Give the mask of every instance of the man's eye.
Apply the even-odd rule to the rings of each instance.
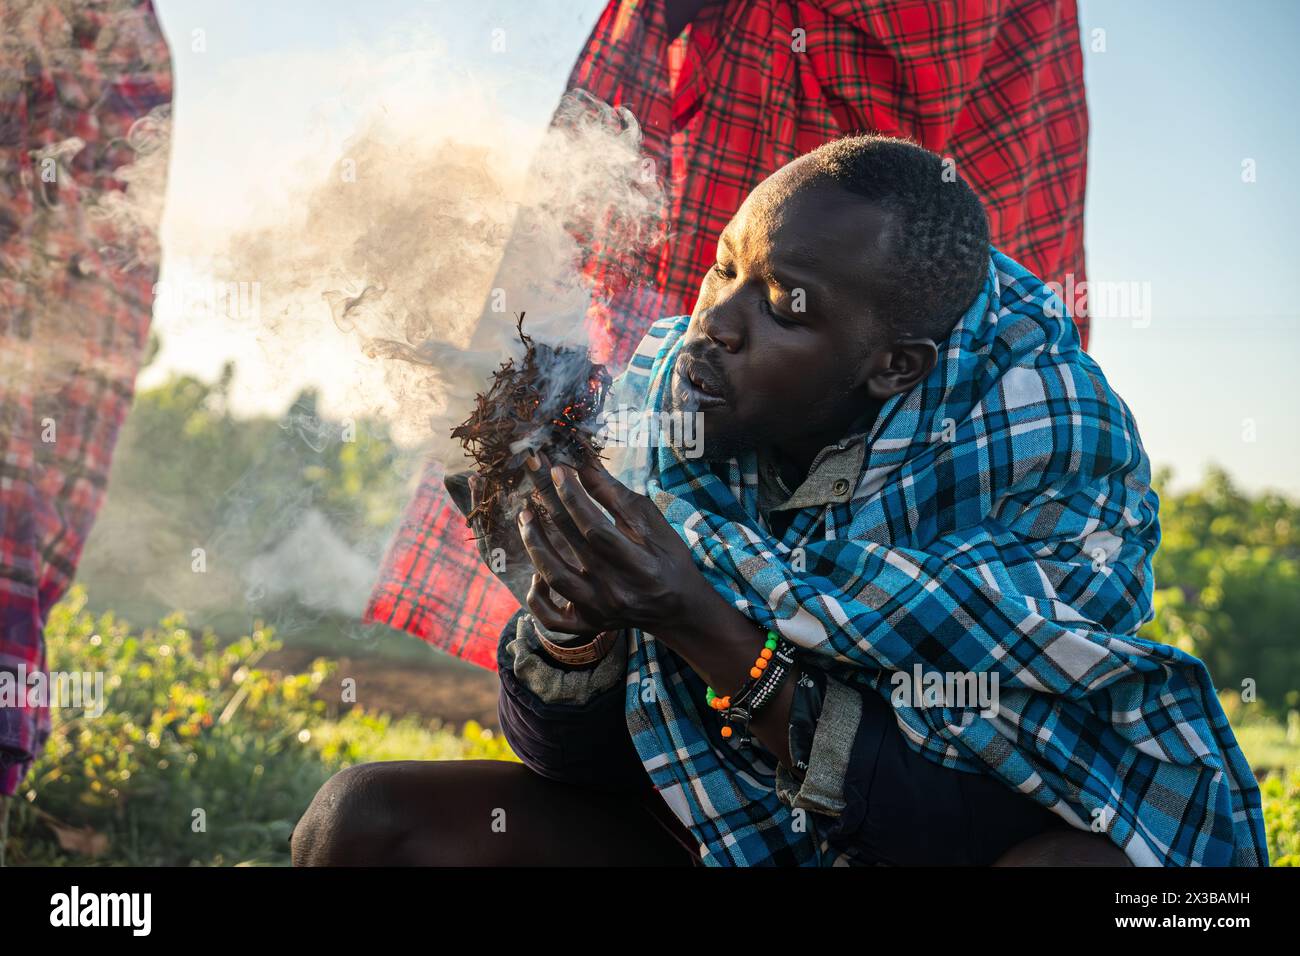
[[[800,323],[788,319],[776,310],[768,299],[763,298],[761,308],[780,326],[784,328],[795,328],[799,327]]]

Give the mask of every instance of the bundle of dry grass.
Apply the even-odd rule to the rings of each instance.
[[[534,342],[523,330],[524,314],[519,314],[518,332],[526,351],[520,363],[507,359],[494,374],[488,391],[477,395],[474,413],[451,432],[472,459],[485,486],[477,507],[467,516],[471,524],[481,517],[483,533],[490,536],[512,511],[511,504],[532,490],[531,476],[524,463],[528,454],[543,450],[553,464],[566,463],[578,468],[598,457],[602,448],[596,435],[597,417],[612,379],[603,365],[592,363],[588,349],[553,346]]]

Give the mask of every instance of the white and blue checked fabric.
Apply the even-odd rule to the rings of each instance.
[[[976,707],[896,707],[898,724],[912,746],[944,766],[988,772],[1080,828],[1102,828],[1136,865],[1266,865],[1267,852],[1258,787],[1221,708],[1204,664],[1181,650],[1134,636],[1151,615],[1152,556],[1159,542],[1158,499],[1149,486],[1150,468],[1130,412],[1086,352],[1064,307],[1036,276],[993,249],[986,288],[942,347],[939,364],[921,385],[887,402],[870,434],[862,473],[850,501],[800,511],[779,541],[759,521],[756,456],[711,465],[670,446],[617,449],[622,480],[650,496],[689,546],[711,585],[761,627],[777,630],[843,681],[889,696],[891,672],[996,673],[1000,695],[998,714],[983,718]],[[815,822],[777,800],[771,754],[724,741],[699,677],[650,635],[634,631],[628,665],[626,716],[633,742],[660,793],[699,839],[709,865],[830,864],[834,855],[815,835]],[[666,409],[671,376],[689,316],[657,322],[612,390],[608,404],[643,411]]]

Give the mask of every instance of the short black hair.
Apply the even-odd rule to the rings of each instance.
[[[948,337],[955,325],[982,290],[987,276],[990,242],[988,221],[982,202],[951,161],[906,140],[876,135],[860,135],[829,141],[808,154],[813,178],[830,181],[868,200],[889,217],[881,239],[886,259],[873,304],[897,336],[927,336],[938,342]]]

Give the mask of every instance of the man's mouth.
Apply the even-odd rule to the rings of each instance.
[[[680,395],[695,409],[711,408],[726,404],[725,389],[724,385],[708,366],[694,359],[687,353],[683,353],[680,357],[676,368]]]

